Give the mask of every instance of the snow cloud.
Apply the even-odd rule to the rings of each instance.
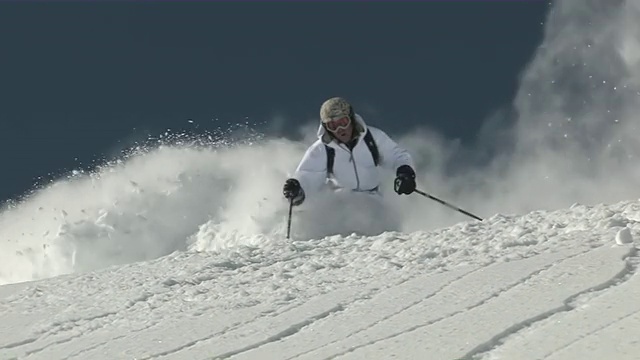
[[[519,89],[513,102],[513,113],[497,114],[494,118],[488,119],[478,148],[462,149],[456,142],[441,138],[436,134],[412,134],[403,138],[402,143],[411,148],[424,166],[421,170],[421,181],[426,190],[478,213],[482,216],[491,216],[497,213],[523,213],[538,209],[555,209],[577,203],[611,202],[637,197],[639,180],[640,138],[637,119],[640,108],[640,28],[636,20],[640,14],[640,1],[574,1],[556,1],[546,20],[544,38],[530,62],[522,72]],[[462,219],[435,204],[418,206],[424,223],[443,225]],[[492,152],[491,160],[460,166],[450,163],[466,156],[472,157]],[[416,218],[412,223],[417,226],[422,222]]]

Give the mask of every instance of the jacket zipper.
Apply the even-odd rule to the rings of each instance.
[[[361,190],[360,187],[359,177],[353,154],[353,151],[351,150],[346,149],[341,146],[340,147],[342,148],[346,151],[348,151],[350,155],[350,162],[352,162],[356,179],[356,183],[357,185],[356,190]]]
[[[352,150],[350,153],[351,159],[351,161],[353,165],[355,176],[356,176],[357,188],[358,191],[361,190],[360,188],[358,172],[357,169],[353,155],[353,154]]]

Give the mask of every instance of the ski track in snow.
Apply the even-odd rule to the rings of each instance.
[[[637,248],[630,248],[625,268],[610,281],[603,284],[592,292],[578,294],[567,300],[562,312],[555,313],[524,330],[520,333],[507,334],[499,343],[499,347],[472,359],[491,360],[513,358],[522,352],[523,348],[529,352],[529,359],[562,359],[567,357],[567,350],[572,354],[581,353],[583,358],[596,357],[593,351],[601,351],[607,348],[608,344],[593,346],[605,332],[615,332],[614,327],[619,326],[618,331],[624,328],[620,323],[634,320],[640,312],[640,304],[637,300],[640,295],[640,276],[636,273],[639,261]],[[548,335],[551,330],[571,335],[570,339],[565,338],[562,340]],[[626,331],[621,333],[603,336],[608,339],[615,338],[624,339]],[[577,328],[575,324],[581,319],[588,319],[584,327]],[[613,352],[608,348],[599,358],[604,358]],[[617,345],[625,345],[621,340]],[[584,353],[584,349],[589,349],[588,353]]]

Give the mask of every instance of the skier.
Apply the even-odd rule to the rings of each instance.
[[[365,192],[380,197],[380,176],[378,166],[395,171],[394,191],[398,194],[411,194],[416,188],[414,167],[412,157],[383,131],[375,127],[367,125],[359,114],[355,113],[351,104],[342,97],[334,97],[325,101],[320,108],[321,123],[317,132],[318,139],[308,148],[291,178],[286,180],[283,189],[283,194],[295,206],[302,204],[308,196],[317,194],[327,187],[337,191]]]

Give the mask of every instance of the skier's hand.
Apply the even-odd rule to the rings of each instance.
[[[286,199],[292,200],[294,205],[300,205],[304,200],[304,193],[298,180],[293,178],[290,178],[285,181],[283,188],[283,194]]]
[[[394,183],[394,189],[397,194],[410,194],[416,189],[415,172],[410,166],[406,165],[402,165],[397,169],[396,173],[396,177]]]

